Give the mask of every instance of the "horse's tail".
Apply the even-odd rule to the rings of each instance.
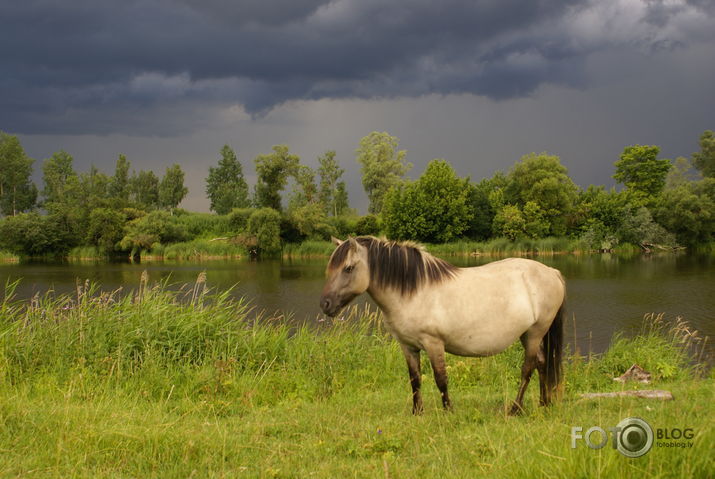
[[[546,385],[552,392],[556,390],[562,378],[562,361],[563,339],[563,326],[565,310],[564,303],[562,303],[543,340],[545,358],[546,362]]]

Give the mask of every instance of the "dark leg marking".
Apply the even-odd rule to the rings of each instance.
[[[448,383],[444,353],[444,345],[440,343],[438,344],[434,344],[426,350],[430,359],[436,384],[441,393],[442,403],[445,410],[452,410],[452,405],[448,393]]]
[[[419,416],[423,411],[423,405],[420,391],[421,385],[420,349],[413,349],[407,346],[402,345],[403,352],[406,358],[412,391],[413,406],[412,413]]]

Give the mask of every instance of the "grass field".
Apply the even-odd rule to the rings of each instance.
[[[616,337],[606,354],[585,358],[569,355],[562,401],[547,409],[538,407],[538,383],[535,379],[528,391],[525,415],[510,418],[504,411],[516,393],[521,352],[516,346],[497,357],[479,359],[448,357],[453,413],[442,412],[428,363],[423,363],[425,413],[413,418],[406,368],[397,344],[382,331],[377,312],[353,309],[340,319],[319,323],[320,327],[294,327],[284,318],[264,318],[253,324],[247,302],[230,300],[227,292],[207,293],[202,276],[195,285],[178,292],[145,283],[131,294],[103,293],[89,283],[81,286],[74,295],[37,297],[30,301],[12,301],[12,284],[0,309],[0,477],[60,478],[73,477],[465,477],[584,477],[712,477],[715,445],[713,375],[693,363],[703,346],[682,323],[670,324],[659,317],[647,319],[641,335],[631,338]],[[630,416],[642,417],[655,429],[693,429],[692,448],[656,447],[643,457],[630,460],[609,446],[594,451],[582,443],[571,449],[571,426],[610,428]],[[620,399],[582,400],[579,393],[622,389],[671,389],[675,401]],[[635,362],[653,374],[653,384],[622,385],[611,380]]]

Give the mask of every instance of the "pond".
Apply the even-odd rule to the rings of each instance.
[[[597,255],[557,255],[534,258],[562,271],[567,281],[567,319],[564,335],[570,344],[575,338],[581,353],[600,352],[606,349],[614,332],[619,331],[629,334],[638,333],[645,313],[665,313],[666,319],[671,320],[678,316],[686,320],[704,336],[709,336],[709,343],[715,343],[715,259],[710,256],[663,254],[643,255],[627,258],[607,254]],[[143,271],[147,271],[150,281],[167,281],[174,287],[194,282],[201,272],[206,272],[208,286],[219,291],[233,287],[232,295],[246,297],[256,309],[269,315],[284,314],[296,321],[319,324],[320,314],[318,301],[323,285],[326,259],[285,259],[281,261],[240,261],[117,263],[27,263],[0,265],[0,282],[22,279],[16,291],[17,298],[30,298],[36,293],[43,294],[50,289],[58,293],[74,292],[77,281],[88,280],[99,283],[103,290],[130,289],[138,285]],[[474,266],[498,259],[496,257],[447,258],[458,266]],[[365,294],[358,302],[370,302]]]

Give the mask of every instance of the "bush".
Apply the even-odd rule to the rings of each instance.
[[[120,247],[125,250],[133,249],[131,250],[151,249],[153,244],[158,242],[164,244],[185,241],[190,238],[185,226],[181,224],[179,219],[165,211],[155,211],[147,215],[132,221],[127,225],[124,238],[120,241]]]
[[[370,214],[359,218],[355,226],[355,233],[358,235],[378,235],[380,231],[380,228],[377,216]]]
[[[105,253],[112,252],[121,240],[123,236],[126,217],[121,211],[105,208],[96,208],[90,214],[87,235],[87,239],[88,243],[98,247],[100,251]]]
[[[235,208],[228,214],[228,222],[229,228],[231,232],[238,233],[242,232],[246,230],[248,226],[248,221],[251,215],[255,210],[251,208]]]
[[[220,236],[232,231],[228,215],[220,215],[208,213],[190,213],[186,213],[176,215],[178,222],[186,231],[190,238],[204,237],[209,236]]]
[[[259,255],[264,256],[275,256],[280,254],[281,248],[281,241],[280,237],[281,229],[281,216],[279,212],[271,208],[262,208],[254,211],[249,218],[248,223],[248,230],[250,234],[256,237],[257,246]]]
[[[76,243],[68,225],[67,218],[60,214],[54,214],[43,216],[36,213],[25,213],[12,217],[8,217],[0,221],[0,248],[21,256],[44,256],[48,255],[59,256],[65,255]]]

